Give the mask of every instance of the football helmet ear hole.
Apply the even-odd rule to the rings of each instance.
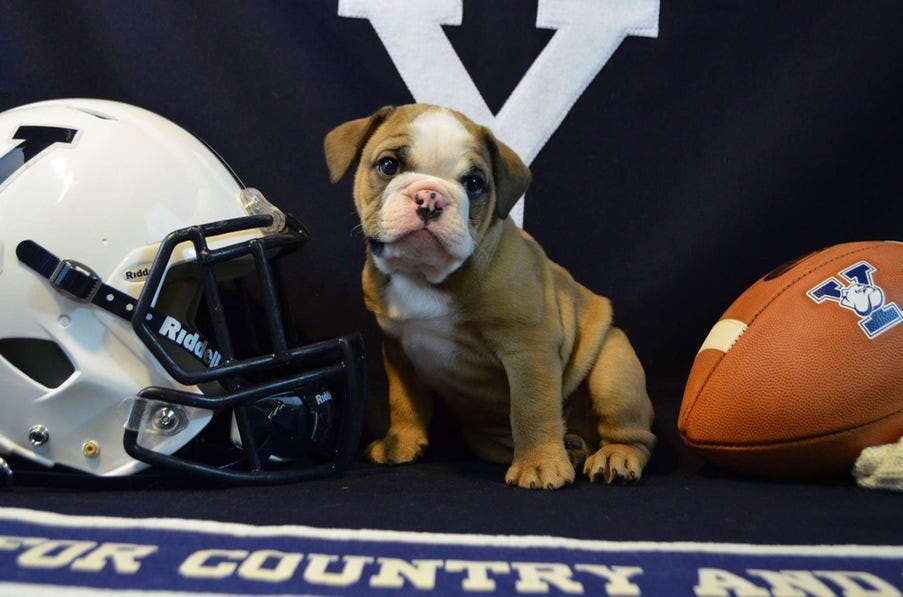
[[[56,343],[50,340],[34,338],[5,338],[0,340],[0,355],[14,367],[29,378],[47,388],[58,388],[75,373],[75,367],[60,346]]]
[[[79,106],[74,106],[71,108],[86,114],[102,120],[113,121],[118,121],[118,119],[114,116],[96,109],[90,109],[85,107]]]

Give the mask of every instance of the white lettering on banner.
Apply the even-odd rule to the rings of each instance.
[[[305,569],[303,576],[304,580],[310,583],[328,586],[350,586],[359,582],[364,570],[364,566],[374,561],[372,557],[351,555],[342,557],[343,566],[340,572],[328,570],[330,563],[339,561],[339,556],[310,553],[308,557],[309,562]]]
[[[62,568],[70,565],[75,559],[94,548],[98,544],[92,541],[58,540],[48,540],[23,552],[17,559],[19,566],[27,568],[50,569]]]
[[[698,581],[693,590],[698,597],[745,597],[794,596],[833,597],[837,596],[850,597],[901,597],[900,591],[886,581],[868,572],[850,571],[767,570],[755,569],[745,570],[748,575],[766,582],[768,587],[760,587],[744,577],[722,569],[712,568],[699,568],[698,573]],[[831,584],[836,585],[837,589],[832,588]]]
[[[443,564],[443,560],[416,560],[408,561],[396,558],[378,558],[379,568],[379,573],[370,578],[370,586],[381,588],[403,588],[407,580],[414,588],[422,590],[430,590],[434,588],[437,571]]]
[[[416,101],[444,105],[462,112],[475,121],[492,129],[497,136],[515,150],[529,166],[587,87],[627,36],[658,37],[659,0],[538,0],[536,27],[556,30],[554,35],[520,81],[497,114],[493,115],[443,30],[442,25],[460,26],[463,18],[463,0],[432,0],[428,2],[411,2],[407,0],[339,0],[338,16],[368,19],[371,23]],[[519,201],[510,215],[518,225],[523,225],[523,201]]]
[[[856,571],[825,571],[817,570],[812,573],[818,577],[836,584],[840,590],[838,594],[847,597],[901,597],[901,593],[888,582],[871,573]]]
[[[211,589],[235,586],[230,581],[240,580],[272,586],[280,583],[288,592],[314,592],[325,587],[368,588],[444,592],[490,592],[498,590],[523,594],[587,594],[625,597],[642,595],[650,583],[654,595],[662,580],[655,569],[648,571],[636,566],[606,565],[597,561],[589,563],[514,560],[423,559],[353,554],[305,553],[272,549],[255,550],[210,548],[189,552],[174,570],[183,578],[209,581]],[[699,596],[724,597],[903,597],[894,582],[898,575],[884,578],[873,572],[862,570],[774,569],[753,568],[728,570],[714,567],[696,568],[696,585],[686,587]],[[28,536],[0,536],[0,566],[7,557],[21,570],[68,570],[86,579],[85,573],[95,573],[108,578],[111,574],[138,576],[139,572],[157,578],[164,572],[158,566],[172,559],[150,560],[149,556],[162,552],[159,545],[95,541],[83,539],[52,539]],[[6,579],[0,577],[0,595],[10,586]],[[682,587],[671,587],[675,594],[683,594]],[[66,577],[57,577],[65,583]]]
[[[303,558],[301,553],[288,553],[275,550],[261,550],[253,553],[238,567],[238,575],[243,578],[249,580],[263,581],[273,583],[286,581],[292,578]]]
[[[698,581],[693,590],[698,597],[727,597],[731,596],[744,597],[766,597],[770,595],[769,591],[758,586],[742,577],[727,571],[715,568],[699,568],[698,573]]]
[[[549,593],[550,585],[563,592],[571,594],[580,594],[584,592],[582,584],[573,579],[570,566],[562,563],[520,562],[514,562],[510,565],[518,572],[520,577],[515,584],[515,588],[518,592],[531,593]]]
[[[140,570],[141,564],[140,560],[158,551],[158,546],[122,543],[102,543],[98,547],[72,563],[70,569],[80,571],[99,572],[105,569],[108,563],[118,574],[135,574]]]
[[[267,582],[287,582],[300,574],[304,581],[312,585],[344,587],[365,583],[371,587],[392,589],[409,588],[426,591],[436,589],[437,579],[441,573],[460,576],[461,589],[465,591],[494,591],[497,583],[491,576],[511,575],[517,591],[523,593],[547,593],[554,590],[575,594],[584,593],[584,585],[573,576],[580,572],[609,581],[604,586],[604,594],[613,596],[640,595],[640,588],[629,579],[644,573],[639,567],[611,566],[546,562],[507,562],[499,561],[410,559],[353,555],[308,554],[263,550],[255,551],[207,549],[190,554],[180,567],[178,572],[185,578],[225,579],[234,575],[249,580]]]
[[[495,575],[508,574],[510,571],[510,567],[507,562],[495,561],[482,562],[480,561],[448,560],[445,564],[446,571],[451,573],[462,572],[467,573],[462,582],[462,589],[466,591],[494,591],[496,588],[496,582],[488,576],[490,571]]]
[[[643,569],[638,567],[628,566],[610,566],[582,564],[574,564],[574,570],[582,572],[587,572],[596,575],[609,581],[605,586],[608,595],[622,597],[629,597],[641,595],[641,591],[638,585],[634,584],[629,580],[631,577],[643,574]]]
[[[0,551],[15,551],[24,547],[37,545],[47,540],[46,538],[32,537],[0,536]]]
[[[98,543],[91,541],[47,539],[29,537],[0,537],[0,550],[9,551],[24,549],[16,560],[18,567],[33,569],[66,569],[87,572],[99,572],[105,570],[108,566],[118,574],[135,574],[140,570],[142,559],[158,551],[158,546],[126,543]]]
[[[810,595],[816,597],[829,597],[834,595],[833,591],[816,577],[812,572],[800,570],[799,571],[787,570],[778,571],[750,569],[746,571],[750,576],[761,578],[771,586],[771,594],[792,595]]]
[[[203,578],[220,579],[232,576],[238,567],[237,563],[248,556],[249,552],[242,550],[207,549],[194,552],[179,566],[179,574],[188,578]]]

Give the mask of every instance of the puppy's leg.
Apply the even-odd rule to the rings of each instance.
[[[563,440],[565,431],[562,419],[561,388],[562,373],[560,364],[553,354],[543,358],[523,353],[513,358],[503,359],[510,387],[511,405],[510,416],[514,446],[513,461],[506,474],[506,484],[529,488],[554,489],[573,482],[575,474],[574,468],[568,457]]]
[[[598,431],[601,439],[600,449],[589,457],[584,464],[584,474],[592,481],[602,480],[606,483],[617,481],[633,482],[639,479],[655,445],[655,437],[650,430],[653,418],[652,406],[646,391],[645,376],[642,366],[626,336],[620,329],[611,328],[587,380],[593,409],[599,417]]]
[[[374,463],[391,464],[411,462],[420,456],[428,444],[428,426],[432,411],[432,400],[428,390],[413,371],[413,367],[404,354],[397,340],[386,338],[383,344],[383,357],[388,380],[390,421],[390,427],[385,437],[370,444],[365,452]]]

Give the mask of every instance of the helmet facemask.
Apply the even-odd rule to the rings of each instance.
[[[174,380],[199,391],[153,386],[140,389],[131,408],[124,436],[125,451],[138,460],[225,481],[264,483],[288,482],[326,475],[349,462],[361,427],[364,375],[361,340],[357,335],[300,345],[280,282],[280,260],[306,242],[309,234],[291,217],[281,231],[211,248],[213,239],[268,227],[273,221],[271,215],[253,215],[173,231],[161,244],[137,302],[103,284],[87,266],[57,259],[37,244],[24,241],[19,259],[31,266],[36,258],[28,254],[41,251],[43,261],[60,261],[48,277],[55,287],[73,300],[89,301],[130,320],[136,334]],[[204,448],[194,446],[174,455],[155,449],[185,429],[189,419],[187,409],[201,409],[213,412],[210,429],[202,435]],[[187,253],[195,258],[177,262],[173,255]]]
[[[136,332],[172,376],[183,383],[199,386],[203,394],[191,394],[167,388],[146,388],[140,392],[126,434],[126,450],[136,458],[200,472],[196,464],[150,453],[134,440],[142,425],[159,429],[160,410],[176,406],[208,408],[228,415],[230,443],[240,452],[240,459],[210,476],[240,479],[245,475],[233,471],[234,466],[254,471],[252,478],[267,482],[320,476],[349,461],[360,433],[364,376],[360,337],[353,336],[300,345],[281,285],[280,259],[307,242],[307,232],[291,218],[281,232],[213,249],[208,246],[207,238],[235,233],[251,227],[265,227],[269,215],[215,223],[174,232],[162,244],[131,320]],[[187,241],[193,245],[196,260],[167,268],[175,248]],[[170,314],[159,320],[160,307],[167,305],[184,320]],[[292,465],[302,461],[306,466],[298,472]],[[226,421],[215,421],[211,426],[224,425]],[[151,307],[151,296],[158,298]]]
[[[305,243],[309,235],[295,219],[271,205],[257,190],[245,187],[219,157],[195,137],[165,119],[133,106],[99,100],[76,99],[42,102],[0,113],[0,297],[7,308],[0,320],[0,388],[6,403],[0,422],[0,454],[13,454],[49,467],[56,465],[101,476],[126,476],[153,465],[231,482],[268,483],[293,481],[329,474],[352,458],[361,429],[365,383],[362,340],[358,334],[309,343],[297,332],[280,285],[280,262]]]

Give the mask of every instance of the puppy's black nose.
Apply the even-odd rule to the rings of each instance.
[[[442,208],[437,208],[433,209],[426,207],[419,207],[416,209],[416,213],[418,216],[425,224],[432,220],[438,219],[442,214]]]
[[[409,189],[410,197],[416,205],[416,214],[425,224],[440,217],[443,209],[448,203],[447,197],[429,181],[424,181]]]

